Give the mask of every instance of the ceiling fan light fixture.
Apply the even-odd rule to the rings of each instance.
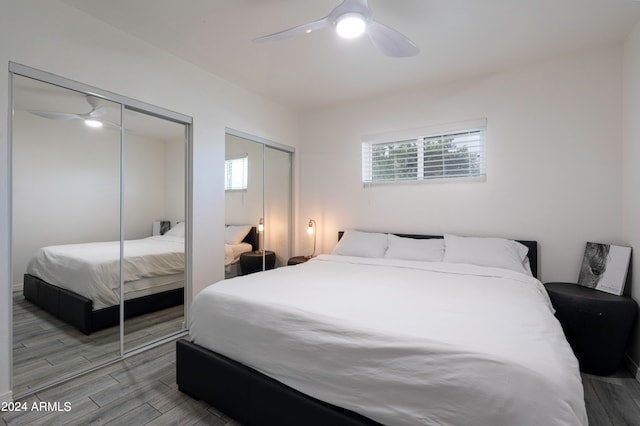
[[[355,38],[363,34],[366,28],[366,24],[365,19],[361,14],[357,13],[347,13],[337,18],[336,30],[339,35],[344,38]]]
[[[103,123],[100,121],[92,119],[86,119],[84,122],[87,126],[97,128],[103,127]]]

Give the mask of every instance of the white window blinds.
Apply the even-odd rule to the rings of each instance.
[[[451,131],[443,131],[436,133],[418,134],[413,137],[397,139],[387,137],[384,141],[370,141],[362,143],[362,178],[364,184],[386,183],[408,181],[423,181],[440,179],[482,178],[486,177],[486,157],[485,152],[486,126],[477,127]]]
[[[228,157],[225,161],[225,190],[246,190],[248,186],[248,154],[243,154],[238,156]]]

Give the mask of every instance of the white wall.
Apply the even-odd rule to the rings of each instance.
[[[292,254],[290,244],[291,198],[291,154],[271,147],[265,147],[265,220],[264,249],[276,252],[276,267],[285,266]]]
[[[111,241],[120,239],[120,151],[119,132],[106,130],[97,132],[77,120],[55,121],[35,116],[23,111],[15,110],[13,124],[13,252],[13,284],[22,283],[27,263],[38,248],[47,245],[75,243],[93,241]],[[146,202],[154,199],[149,193]]]
[[[120,235],[120,131],[109,128],[93,129],[76,120],[56,121],[36,116],[20,110],[15,110],[13,121],[13,159],[12,163],[13,203],[13,246],[12,251],[13,285],[20,284],[28,262],[38,248],[49,245],[118,240]],[[184,139],[171,142],[135,134],[127,134],[125,144],[124,239],[144,238],[151,235],[153,220],[168,219],[174,222],[184,220]]]
[[[272,102],[222,80],[65,5],[53,0],[26,0],[22,1],[0,0],[0,100],[0,117],[8,116],[8,61],[14,61],[194,117],[193,138],[193,259],[192,278],[194,295],[206,286],[224,277],[223,247],[224,203],[223,174],[225,126],[296,147],[299,138],[297,114]],[[0,310],[5,316],[0,325],[0,399],[7,397],[10,386],[10,319],[9,216],[8,173],[2,172],[0,178]],[[0,162],[4,171],[7,164],[7,124],[3,117],[0,126]]]
[[[464,235],[497,236],[539,240],[542,281],[575,281],[586,241],[621,242],[621,180],[622,48],[612,48],[449,85],[354,103],[305,114],[301,117],[300,180],[299,221],[311,217],[318,221],[319,251],[331,252],[337,240],[337,231],[345,228],[430,234],[455,233]],[[487,180],[483,183],[415,184],[363,189],[361,182],[361,136],[473,119],[487,118]],[[300,232],[297,247],[307,247],[313,242]]]
[[[152,225],[153,221],[164,219],[170,220],[173,225],[178,221],[184,221],[185,202],[184,193],[185,182],[184,165],[185,161],[184,146],[184,139],[177,141],[162,141],[151,137],[125,133],[124,156],[124,238],[130,240],[148,237],[152,234]]]
[[[632,284],[629,292],[636,301],[640,300],[640,158],[640,23],[638,23],[628,37],[624,47],[624,108],[623,167],[623,190],[622,233],[624,242],[634,248],[632,256]],[[637,320],[627,351],[637,370],[640,363],[640,333],[639,320]],[[636,375],[640,380],[640,371]]]
[[[166,196],[163,218],[170,219],[172,223],[185,220],[185,159],[185,142],[183,139],[178,141],[170,141],[168,140],[163,142],[164,152],[164,165]]]
[[[258,226],[260,218],[264,216],[263,202],[264,198],[263,193],[263,170],[264,144],[231,135],[226,135],[226,156],[242,155],[246,154],[248,162],[247,191],[231,191],[225,192],[225,223],[228,225],[245,225]]]

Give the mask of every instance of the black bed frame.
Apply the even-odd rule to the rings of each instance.
[[[242,242],[244,242],[248,243],[252,245],[252,250],[256,252],[259,248],[259,236],[257,232],[257,230],[255,226],[253,226],[245,237]]]
[[[186,340],[177,340],[176,345],[177,383],[180,390],[196,399],[200,398],[244,425],[313,426],[368,426],[380,424],[361,415],[327,403],[306,395],[238,362],[209,350]]]
[[[48,283],[30,274],[25,274],[23,292],[25,299],[65,322],[77,328],[88,336],[92,332],[119,324],[120,320],[120,306],[118,305],[97,310],[93,310],[93,302],[89,299],[74,292]],[[124,315],[126,319],[166,308],[179,305],[184,303],[184,287],[124,301]]]
[[[245,425],[314,426],[353,426],[378,425],[380,424],[361,415],[337,406],[332,405],[304,394],[245,365],[186,340],[178,340],[176,345],[177,381],[179,390],[197,399],[201,399]],[[537,277],[537,241],[518,240],[529,248],[528,256],[533,275]],[[394,234],[399,236],[419,239],[444,238],[441,236]],[[338,240],[343,236],[340,231]]]

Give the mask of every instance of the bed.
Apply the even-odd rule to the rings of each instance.
[[[258,234],[255,226],[245,225],[225,225],[225,278],[227,279],[242,275],[239,262],[240,255],[244,253],[258,250]]]
[[[120,241],[112,241],[49,246],[40,248],[30,261],[25,275],[23,291],[26,299],[86,333],[119,324],[120,314]],[[124,255],[123,270],[125,318],[131,317],[182,304],[184,300],[184,223],[180,223],[164,234],[136,240],[127,240],[123,242]]]
[[[301,265],[287,267],[222,282],[204,289],[193,302],[190,323],[191,340],[177,341],[177,380],[180,391],[204,400],[244,424],[364,425],[369,424],[408,425],[541,425],[587,425],[587,419],[578,364],[553,313],[547,294],[537,278],[537,242],[445,236],[444,241],[436,237],[366,233],[354,244],[353,231],[342,240],[331,255],[321,255]]]

